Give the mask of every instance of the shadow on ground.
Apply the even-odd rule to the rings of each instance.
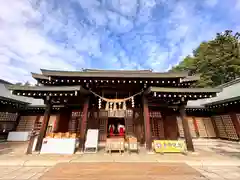
[[[215,148],[211,148],[211,150],[212,150],[217,154],[222,156],[226,156],[240,159],[240,152],[230,152],[223,149]]]

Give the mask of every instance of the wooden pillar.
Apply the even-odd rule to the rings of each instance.
[[[151,151],[152,149],[151,134],[150,120],[149,113],[148,102],[146,97],[144,95],[143,97],[143,110],[144,122],[145,138],[146,146],[147,150]]]
[[[50,100],[47,100],[46,107],[45,111],[42,125],[40,131],[37,142],[36,147],[36,151],[40,151],[41,150],[42,142],[45,136],[47,129],[50,116],[51,110],[51,105],[52,107]]]
[[[84,103],[83,110],[83,112],[81,122],[80,137],[79,141],[80,143],[79,150],[82,151],[84,150],[84,145],[86,132],[87,124],[88,112],[89,102],[89,98],[88,96]]]
[[[211,121],[213,125],[215,133],[216,133],[216,138],[220,138],[220,134],[216,124],[216,122],[213,116],[209,117],[211,118]]]
[[[194,117],[196,116],[191,117],[193,118],[194,126],[197,138],[201,137],[200,136],[199,130],[196,118]]]
[[[185,106],[184,104],[181,104],[179,107],[180,116],[182,120],[184,135],[186,143],[187,149],[189,151],[194,151],[194,148],[192,139],[189,127],[188,121],[186,117]]]
[[[28,147],[26,153],[27,154],[32,154],[33,146],[36,135],[36,132],[34,130],[36,129],[34,129],[36,125],[36,124],[39,120],[41,116],[36,116],[36,119],[34,124],[34,128],[32,130],[30,138],[28,145]]]

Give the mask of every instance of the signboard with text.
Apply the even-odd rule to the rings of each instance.
[[[154,148],[155,152],[159,153],[172,152],[177,152],[182,153],[186,151],[185,141],[184,143],[184,141],[174,140],[154,140],[153,143],[153,150]]]

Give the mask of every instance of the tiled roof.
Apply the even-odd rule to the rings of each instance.
[[[236,79],[227,83],[221,85],[216,88],[222,88],[222,91],[218,93],[217,92],[217,96],[212,98],[202,99],[197,100],[193,101],[189,101],[188,106],[200,106],[198,107],[223,103],[225,102],[229,102],[235,100],[239,100],[240,98],[240,78]]]
[[[96,70],[76,71],[65,71],[49,70],[41,69],[43,77],[44,76],[59,76],[78,77],[103,77],[110,78],[108,77],[116,78],[114,77],[133,78],[183,78],[189,75],[185,72],[177,73],[171,72],[167,72],[159,73],[161,72],[143,71],[134,71],[114,70]]]
[[[6,86],[10,85],[12,84],[3,80],[0,80],[0,98],[3,99],[9,100],[12,101],[16,101],[20,103],[36,105],[44,104],[43,101],[44,100],[39,100],[32,98],[30,98],[22,96],[17,96],[12,94],[11,91],[6,88]]]
[[[218,93],[216,97],[212,98],[210,98],[203,104],[206,105],[210,105],[217,104],[221,103],[228,102],[235,100],[239,100],[240,98],[240,78],[234,80],[224,84],[218,87],[223,88],[222,92]]]

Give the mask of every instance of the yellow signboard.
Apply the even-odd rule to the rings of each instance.
[[[179,152],[184,153],[186,150],[185,142],[184,141],[174,140],[154,140],[153,143],[153,147],[155,151],[155,152],[159,153],[172,152]]]

